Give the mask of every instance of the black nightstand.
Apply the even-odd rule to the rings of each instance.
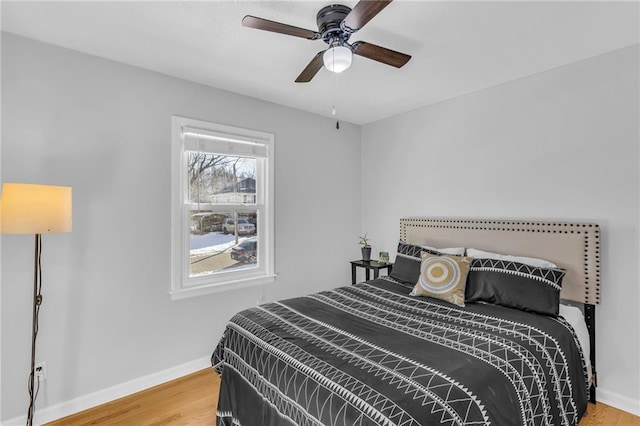
[[[374,279],[378,278],[380,269],[387,269],[387,275],[391,272],[393,264],[391,263],[383,263],[373,260],[368,261],[360,260],[355,260],[350,262],[352,270],[352,284],[356,284],[356,268],[358,267],[365,268],[366,280],[370,280],[370,270],[373,270],[374,275],[373,277]]]

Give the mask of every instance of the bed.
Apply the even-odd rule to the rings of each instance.
[[[217,425],[576,425],[585,412],[588,399],[595,401],[595,307],[600,297],[600,269],[599,227],[592,223],[407,218],[400,221],[400,243],[391,276],[291,299],[265,304],[240,312],[231,319],[212,356],[212,364],[222,378],[217,413]],[[422,278],[439,270],[426,267],[450,262],[468,270],[457,282],[465,282],[463,298],[455,303],[439,296],[413,296]],[[516,290],[503,299],[483,298],[488,290],[497,294],[504,283]],[[507,259],[481,258],[482,251],[517,256]],[[525,257],[553,262],[553,266],[519,263]],[[463,256],[469,248],[476,248],[477,259]],[[441,248],[462,248],[462,254],[448,253]],[[413,273],[417,260],[420,277],[417,285]],[[529,289],[541,287],[541,293],[529,293]]]

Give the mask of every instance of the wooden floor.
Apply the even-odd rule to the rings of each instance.
[[[47,424],[59,426],[100,425],[124,425],[147,426],[155,425],[182,426],[210,426],[215,425],[215,416],[220,380],[217,374],[210,368],[175,380],[76,414]]]
[[[220,381],[213,369],[207,369],[173,381],[109,403],[47,424],[49,425],[62,426],[93,425],[125,425],[148,426],[153,425],[186,426],[215,425],[215,413]],[[589,403],[588,414],[580,421],[579,426],[640,426],[640,418],[606,405],[599,403],[595,405]]]

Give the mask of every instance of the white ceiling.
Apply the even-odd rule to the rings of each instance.
[[[356,55],[352,67],[338,76],[322,69],[310,83],[294,83],[295,79],[317,52],[324,49],[325,43],[246,28],[241,25],[242,16],[249,14],[317,31],[316,12],[332,1],[162,1],[111,1],[27,2],[2,0],[2,29],[12,33],[299,109],[330,116],[335,92],[340,120],[363,124],[631,45],[640,42],[639,2],[524,2],[394,1],[349,41],[362,40],[413,55],[408,64],[399,70]],[[357,1],[341,1],[352,8]]]

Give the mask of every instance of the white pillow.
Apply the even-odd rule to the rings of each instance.
[[[423,248],[445,254],[453,255],[464,256],[465,252],[465,248],[463,247],[447,248],[438,248],[427,246],[420,246]]]
[[[547,260],[535,258],[518,256],[499,254],[485,251],[473,248],[467,248],[466,255],[470,257],[484,259],[493,259],[523,263],[534,267],[551,268],[557,268],[557,265]]]
[[[590,339],[584,316],[582,312],[578,307],[560,304],[559,309],[559,315],[563,317],[573,328],[575,331],[582,349],[585,358],[589,380],[590,384],[592,374],[590,356]]]

